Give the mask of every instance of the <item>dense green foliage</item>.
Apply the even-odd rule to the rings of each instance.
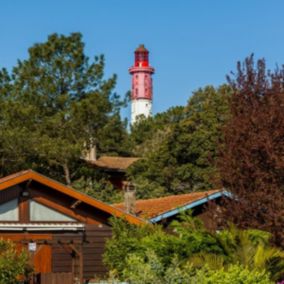
[[[2,175],[28,168],[32,168],[64,182],[70,184],[81,175],[85,164],[81,162],[82,154],[88,147],[95,145],[99,153],[125,154],[127,150],[127,133],[124,125],[119,116],[119,110],[122,103],[113,91],[116,81],[115,75],[108,79],[104,79],[104,56],[97,56],[91,61],[84,53],[84,45],[80,33],[74,33],[68,36],[54,34],[49,36],[47,42],[36,44],[29,49],[29,57],[25,60],[19,61],[10,73],[5,69],[0,70],[0,129],[1,133],[0,142],[0,170]]]
[[[104,56],[97,56],[91,59],[85,55],[81,34],[74,33],[67,36],[54,34],[49,36],[46,42],[36,44],[29,49],[28,58],[18,62],[10,73],[4,68],[0,70],[0,132],[0,175],[3,176],[24,169],[31,168],[65,183],[70,184],[80,190],[105,201],[112,202],[121,199],[121,195],[115,193],[115,189],[107,182],[108,176],[101,171],[89,167],[81,158],[90,147],[95,147],[98,155],[108,154],[113,155],[131,155],[143,157],[129,172],[130,179],[135,183],[137,190],[137,197],[151,197],[206,189],[218,185],[219,177],[215,165],[217,154],[217,147],[222,135],[220,130],[227,117],[227,108],[230,90],[226,85],[219,88],[206,87],[195,92],[186,106],[174,107],[152,118],[142,119],[135,125],[131,127],[131,134],[127,133],[125,122],[121,121],[119,113],[121,107],[125,105],[126,100],[122,101],[114,91],[116,80],[115,75],[108,79],[104,79]]]
[[[270,284],[275,283],[269,279],[269,274],[264,271],[260,271],[256,269],[251,270],[241,265],[231,265],[226,269],[222,268],[218,269],[209,269],[205,263],[202,268],[198,270],[195,269],[189,264],[181,266],[177,261],[173,261],[166,269],[154,253],[146,253],[146,258],[132,254],[127,260],[127,267],[123,272],[123,277],[131,283],[140,284],[150,284],[154,283],[161,284],[186,284],[190,283],[199,284],[251,284]]]
[[[136,163],[130,168],[129,173],[130,177],[136,186],[138,197],[147,197],[185,193],[192,191],[208,189],[220,185],[220,179],[216,167],[216,160],[218,156],[218,144],[222,143],[222,128],[228,117],[228,108],[231,91],[229,87],[225,85],[217,89],[209,86],[195,92],[185,108],[173,108],[161,115],[142,121],[133,127],[132,134],[132,138],[137,144],[135,150],[142,155],[143,159]]]
[[[233,227],[219,232],[208,232],[197,218],[194,218],[184,215],[181,222],[174,221],[171,226],[172,233],[166,232],[160,227],[156,225],[148,225],[144,227],[136,227],[128,224],[121,220],[113,220],[113,238],[107,242],[105,257],[105,261],[111,271],[112,275],[124,280],[131,280],[135,283],[151,283],[152,279],[157,279],[158,283],[180,283],[178,282],[162,282],[162,279],[170,279],[184,275],[184,277],[201,277],[200,270],[204,269],[206,263],[206,273],[207,281],[211,277],[218,279],[222,274],[229,279],[234,279],[237,275],[236,271],[245,270],[242,277],[250,279],[254,277],[263,281],[274,280],[281,279],[284,275],[284,252],[274,247],[271,247],[269,243],[270,234],[266,232],[255,230],[239,230]],[[139,278],[141,282],[137,282]]]
[[[137,198],[147,198],[209,189],[224,186],[239,198],[230,200],[223,220],[229,220],[247,230],[241,230],[231,227],[220,232],[208,232],[197,219],[186,216],[181,221],[172,223],[170,233],[157,226],[136,227],[119,220],[113,220],[113,238],[108,241],[105,260],[113,276],[136,284],[159,283],[271,283],[284,277],[284,257],[282,251],[270,245],[270,234],[253,228],[260,228],[272,232],[274,242],[283,246],[283,238],[284,116],[283,108],[284,68],[267,73],[264,60],[258,60],[256,67],[252,56],[246,59],[245,64],[238,63],[237,73],[229,79],[230,86],[224,85],[218,88],[207,86],[194,92],[186,106],[175,107],[147,119],[142,118],[127,132],[126,123],[121,120],[119,112],[126,102],[115,93],[116,76],[104,79],[105,60],[102,55],[91,59],[85,56],[81,33],[74,33],[67,36],[54,34],[49,36],[46,42],[36,44],[30,48],[26,60],[19,61],[10,73],[4,68],[0,70],[0,177],[20,170],[31,168],[74,187],[83,192],[106,202],[121,201],[122,193],[117,191],[110,182],[107,174],[100,170],[89,167],[83,156],[91,147],[95,147],[99,156],[104,154],[142,157],[128,170],[128,177],[135,184]],[[15,283],[17,277],[27,272],[27,255],[23,252],[18,252],[12,243],[0,240],[0,284]]]
[[[73,182],[73,187],[82,192],[92,197],[107,203],[118,203],[123,201],[123,191],[120,190],[114,187],[112,183],[108,179],[107,175],[101,173],[97,170],[91,169],[89,173],[85,173],[81,178]]]
[[[19,251],[16,247],[14,243],[0,239],[0,284],[15,284],[20,278],[24,278],[30,271],[28,264],[28,257],[26,251]]]
[[[182,106],[176,106],[178,107],[173,107],[164,112],[156,114],[154,117],[142,118],[133,125],[131,127],[130,139],[132,147],[133,154],[139,156],[145,156],[149,152],[155,152],[161,142],[167,137],[167,133],[171,130],[173,126],[183,119],[185,115],[185,108]]]

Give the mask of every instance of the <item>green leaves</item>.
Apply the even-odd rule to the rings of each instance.
[[[186,215],[182,215],[182,220],[173,222],[167,232],[156,225],[150,225],[143,227],[138,227],[130,225],[122,220],[113,220],[113,238],[106,243],[105,262],[111,270],[112,275],[124,281],[132,283],[247,283],[274,283],[283,277],[284,269],[284,258],[283,251],[269,244],[270,235],[266,232],[255,230],[239,230],[232,226],[228,229],[218,232],[208,232],[199,219]]]
[[[82,176],[77,176],[78,168],[83,166],[81,161],[82,154],[90,140],[94,141],[100,153],[110,153],[114,154],[127,153],[127,143],[123,143],[127,137],[126,128],[119,116],[119,109],[123,103],[113,91],[117,80],[115,75],[107,79],[104,78],[104,70],[105,64],[103,55],[97,56],[91,61],[84,53],[84,45],[81,33],[73,33],[67,36],[55,34],[50,35],[46,42],[36,44],[29,49],[29,57],[25,60],[19,61],[10,74],[3,68],[0,73],[0,129],[1,133],[0,142],[0,159],[2,163],[0,167],[3,175],[25,168],[34,168],[54,178],[69,184]]]
[[[186,193],[192,191],[203,190],[220,185],[220,180],[216,165],[216,161],[218,157],[218,148],[222,141],[222,128],[229,115],[228,105],[231,94],[231,89],[225,85],[217,89],[208,86],[195,92],[189,100],[188,105],[184,108],[181,107],[173,108],[166,112],[149,119],[143,120],[133,127],[131,135],[134,140],[137,144],[135,151],[143,156],[143,159],[134,164],[129,170],[129,175],[136,185],[138,196],[144,198],[158,196],[161,194],[175,194]],[[148,194],[148,191],[144,191],[145,186],[142,184],[149,184],[149,188],[155,188],[150,184],[163,188],[163,190],[155,191]]]
[[[28,254],[24,251],[20,251],[17,249],[15,244],[10,241],[6,241],[0,238],[0,284],[12,284],[16,283],[20,276],[24,277],[27,273],[31,272],[31,268],[28,265]]]

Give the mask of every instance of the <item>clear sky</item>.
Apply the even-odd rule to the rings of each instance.
[[[284,61],[284,0],[139,0],[22,0],[2,0],[0,4],[1,15],[0,20],[1,41],[0,48],[0,67],[6,67],[10,69],[19,59],[25,59],[27,55],[27,49],[35,43],[45,41],[48,35],[55,32],[66,35],[72,32],[81,32],[86,46],[86,52],[89,57],[103,53],[106,58],[106,76],[116,72],[118,76],[116,91],[123,96],[130,88],[130,76],[127,69],[133,64],[133,51],[140,43],[144,43],[150,51],[150,63],[156,70],[154,77],[154,113],[164,111],[172,106],[185,104],[193,91],[208,84],[217,86],[225,82],[225,75],[235,68],[237,60],[242,60],[252,52],[258,57],[265,57],[269,67],[274,68],[276,64],[282,65]],[[129,108],[123,111],[123,116],[129,116],[130,112]]]

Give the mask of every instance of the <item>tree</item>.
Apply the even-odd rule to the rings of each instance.
[[[99,153],[123,153],[127,152],[124,142],[127,137],[125,125],[120,119],[119,110],[123,103],[113,91],[116,81],[115,75],[108,79],[104,79],[104,56],[97,56],[91,61],[84,53],[84,45],[81,34],[73,33],[68,36],[53,34],[49,36],[47,42],[36,44],[30,48],[28,59],[18,62],[10,74],[3,68],[0,73],[0,105],[1,109],[0,122],[1,136],[0,140],[1,150],[1,169],[2,175],[25,168],[33,168],[69,184],[78,177],[78,173],[84,164],[80,161],[84,150],[91,146],[96,146]]]
[[[159,129],[154,131],[156,133],[151,135],[152,139],[144,142],[147,145],[155,145],[152,151],[147,151],[141,160],[136,163],[130,168],[129,173],[137,188],[137,195],[140,197],[150,197],[159,195],[187,193],[192,191],[203,190],[221,185],[220,180],[216,165],[216,160],[218,156],[218,144],[222,142],[222,128],[228,116],[228,105],[231,91],[230,87],[224,85],[217,89],[210,86],[206,87],[195,92],[184,109],[177,120],[170,124],[164,124],[159,135]],[[160,188],[158,191],[144,191],[145,186],[151,189]]]
[[[156,114],[154,117],[142,118],[138,120],[135,124],[131,126],[130,140],[132,144],[132,150],[134,154],[139,156],[143,156],[150,152],[154,152],[166,136],[170,129],[177,123],[184,118],[185,113],[183,106],[170,107],[167,111],[160,113]]]
[[[249,56],[242,65],[239,61],[237,67],[237,72],[228,77],[233,93],[230,107],[231,111],[231,117],[224,129],[224,144],[221,150],[220,168],[223,184],[236,197],[227,207],[225,219],[233,222],[242,228],[252,227],[267,230],[273,233],[275,243],[284,246],[284,233],[283,229],[284,217],[284,113],[284,68],[277,69],[273,72],[266,70],[264,59],[258,60],[255,66],[253,56]]]

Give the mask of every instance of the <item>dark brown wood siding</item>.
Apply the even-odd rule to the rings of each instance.
[[[52,272],[58,273],[63,272],[71,272],[75,275],[79,275],[80,259],[82,256],[82,249],[84,238],[84,232],[71,233],[55,234],[53,236],[53,241],[54,243],[52,247]]]
[[[6,202],[19,197],[22,190],[22,188],[18,185],[14,186],[2,191],[0,191],[0,204],[2,204]]]
[[[83,244],[83,259],[84,263],[83,274],[85,279],[90,279],[95,278],[99,276],[105,275],[108,271],[106,267],[103,263],[103,254],[105,250],[105,246],[106,240],[112,236],[112,231],[111,227],[104,225],[86,225],[86,243]]]
[[[79,275],[80,261],[82,261],[83,267],[83,279],[93,279],[105,275],[108,271],[106,267],[103,263],[103,256],[105,249],[106,240],[112,236],[112,230],[110,226],[104,225],[86,225],[85,232],[58,234],[53,235],[52,256],[52,273],[63,273],[71,272],[75,275]],[[74,248],[81,254],[81,258],[74,252],[72,248]]]

